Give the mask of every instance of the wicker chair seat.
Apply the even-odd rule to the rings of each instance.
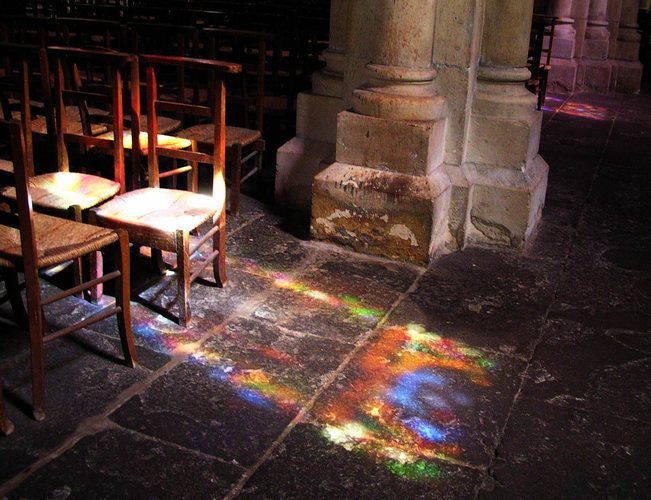
[[[262,138],[261,132],[257,130],[231,126],[226,126],[226,135],[225,139],[227,148],[231,147],[236,144],[240,144],[246,146]],[[212,124],[199,124],[187,128],[180,132],[180,136],[188,139],[192,139],[200,143],[212,144],[214,137],[214,128]]]
[[[118,240],[118,235],[114,231],[43,214],[34,213],[34,227],[37,244],[37,265],[39,269],[59,264],[69,260],[83,256],[91,252],[96,251]],[[5,226],[0,226],[0,266],[21,270],[23,263],[20,234],[17,228]]]
[[[0,159],[0,171],[8,173],[13,173],[14,169],[13,168],[13,163],[10,161],[2,159]]]
[[[158,126],[158,130],[159,134],[168,134],[180,128],[181,124],[180,120],[164,116],[158,116],[157,119]],[[143,132],[147,130],[147,115],[141,115],[140,120],[140,128]]]
[[[94,210],[98,223],[105,227],[127,229],[132,242],[153,246],[161,250],[174,251],[176,243],[175,236],[177,231],[191,231],[211,219],[223,206],[224,200],[219,201],[210,196],[186,191],[158,188],[144,188],[128,192],[107,202]]]
[[[191,140],[183,138],[159,134],[158,137],[158,144],[167,148],[174,149],[185,149],[191,147]],[[140,132],[139,137],[140,149],[143,155],[148,155],[148,136],[147,132]],[[132,135],[130,130],[125,130],[123,133],[123,148],[131,150],[133,145],[132,140]],[[97,137],[110,140],[113,140],[114,136],[113,132],[109,131]]]
[[[57,211],[65,211],[74,206],[79,206],[81,210],[86,210],[115,196],[120,191],[120,186],[117,182],[97,176],[73,172],[55,172],[34,176],[29,179],[30,191],[34,206]],[[14,187],[7,187],[2,192],[2,196],[7,199],[15,200],[16,194]]]
[[[66,132],[79,135],[83,133],[82,125],[78,106],[66,106]],[[31,124],[32,133],[47,135],[47,126],[45,116],[39,115],[32,119]],[[93,135],[102,134],[108,130],[108,125],[100,123],[91,123],[91,130]],[[88,109],[90,115],[107,115],[107,112],[104,110],[93,108]],[[16,111],[11,114],[14,119],[20,119],[20,112]]]

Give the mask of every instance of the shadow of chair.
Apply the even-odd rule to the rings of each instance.
[[[45,387],[44,345],[50,342],[115,315],[126,365],[134,367],[137,361],[131,328],[130,303],[130,272],[128,235],[124,231],[112,230],[33,212],[29,183],[26,169],[29,164],[26,151],[24,127],[16,121],[7,124],[10,130],[15,177],[17,214],[3,213],[0,228],[0,264],[16,318],[25,318],[20,292],[15,286],[18,282],[18,273],[23,273],[27,300],[27,318],[31,356],[32,402],[34,417],[38,420],[44,419]],[[99,252],[111,250],[116,269],[46,297],[42,296],[39,271]],[[54,331],[47,331],[44,307],[110,281],[115,281],[115,302],[86,316],[81,320]]]
[[[132,243],[152,248],[153,259],[162,265],[161,251],[175,252],[176,258],[178,320],[181,325],[188,325],[191,319],[190,301],[190,285],[211,262],[216,285],[223,286],[226,282],[225,255],[225,190],[224,171],[225,149],[225,99],[224,74],[240,72],[240,65],[230,63],[181,57],[144,55],[140,57],[146,68],[147,78],[148,150],[148,177],[149,187],[131,191],[116,197],[90,212],[102,227],[127,229]],[[210,120],[214,131],[212,153],[197,152],[194,142],[191,151],[183,150],[158,142],[157,117],[161,111],[199,116]],[[207,106],[173,101],[159,100],[156,69],[165,68],[172,69],[181,65],[188,70],[202,71],[214,74],[215,91],[210,94],[214,97]],[[210,195],[198,194],[198,163],[210,165],[212,183]],[[191,274],[190,259],[194,254],[199,255],[200,246],[212,239],[212,250]],[[187,190],[161,188],[161,180],[170,181],[182,174],[187,176]],[[161,170],[161,157],[186,161],[190,165]],[[205,224],[211,228],[190,248],[190,233],[198,231]],[[151,304],[146,304],[168,316],[170,312]]]

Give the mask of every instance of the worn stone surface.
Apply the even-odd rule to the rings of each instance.
[[[110,429],[80,441],[75,448],[36,473],[27,484],[12,493],[8,498],[136,498],[142,495],[155,498],[163,498],[174,496],[201,498],[222,497],[242,473],[243,469],[208,456],[124,430]]]
[[[315,178],[313,193],[312,220],[311,228],[313,237],[348,246],[359,252],[382,255],[392,258],[420,263],[428,262],[433,249],[440,245],[439,234],[443,229],[442,224],[446,217],[449,187],[441,183],[433,186],[426,178],[381,171],[338,163],[334,163]]]
[[[397,121],[366,116],[350,112],[341,112],[338,117],[337,147],[336,158],[337,162],[423,177],[440,165],[444,148],[445,132],[445,120],[427,122],[423,121]]]
[[[390,471],[390,466],[385,466],[363,453],[349,451],[338,445],[330,443],[321,433],[319,428],[311,425],[299,425],[293,430],[284,444],[278,448],[267,463],[255,474],[242,491],[240,498],[279,498],[296,499],[303,498],[380,499],[411,498],[417,499],[438,498],[471,498],[481,482],[481,475],[479,471],[438,461],[432,461],[430,469],[434,477],[418,479],[418,471],[414,470],[415,478],[409,478],[407,466],[404,478]],[[310,456],[309,462],[297,458],[302,456]]]
[[[646,424],[611,418],[598,413],[588,413],[568,408],[562,408],[546,403],[523,398],[516,404],[505,433],[505,439],[497,451],[498,458],[494,468],[495,481],[486,483],[478,498],[550,498],[567,497],[580,498],[599,497],[640,498],[645,496],[651,486],[651,478],[647,465],[651,459],[649,449],[646,443],[651,437],[651,428]]]

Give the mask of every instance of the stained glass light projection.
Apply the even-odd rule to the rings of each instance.
[[[323,436],[349,450],[363,451],[375,457],[395,473],[410,479],[436,478],[442,473],[433,459],[462,460],[462,450],[458,444],[460,430],[455,409],[471,406],[473,402],[460,388],[468,383],[483,387],[491,386],[490,374],[496,363],[483,356],[481,352],[458,342],[427,331],[419,325],[387,327],[358,360],[353,364],[353,371],[357,376],[345,392],[337,394],[319,408],[316,418],[323,423]],[[459,376],[465,381],[459,385]]]

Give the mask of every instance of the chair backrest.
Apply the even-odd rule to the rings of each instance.
[[[50,47],[48,52],[52,58],[55,78],[55,101],[58,160],[58,171],[70,171],[67,143],[72,142],[80,144],[83,149],[94,147],[110,152],[113,158],[113,179],[121,185],[120,193],[126,192],[124,141],[123,135],[125,127],[129,127],[133,138],[139,137],[140,129],[140,92],[129,92],[129,89],[139,89],[139,76],[138,59],[136,55],[107,50],[94,50],[64,47]],[[77,106],[81,114],[83,134],[67,133],[66,104]],[[98,80],[82,81],[78,69],[79,64],[86,64],[90,62],[98,68],[108,71]],[[109,124],[113,133],[111,139],[92,136],[91,122]],[[133,140],[131,154],[133,179],[137,178],[141,154],[138,140]],[[91,116],[87,109],[89,105],[97,106],[108,111],[107,115]],[[128,118],[125,118],[124,107],[125,100],[128,104]],[[129,74],[126,83],[124,74]]]
[[[205,51],[207,58],[239,63],[242,65],[241,77],[235,82],[227,82],[229,92],[227,96],[229,107],[229,119],[232,115],[238,123],[228,121],[232,124],[263,131],[265,84],[265,78],[267,70],[267,46],[276,39],[271,33],[242,30],[211,28],[204,28],[200,32],[198,45]],[[253,121],[249,118],[253,109]]]
[[[28,170],[29,160],[25,140],[26,134],[21,122],[14,120],[9,122],[2,120],[1,124],[9,130],[9,136],[12,147],[12,158],[14,166],[14,177],[16,189],[16,214],[3,213],[1,224],[19,229],[20,234],[23,271],[27,291],[28,309],[36,314],[41,314],[40,299],[40,294],[30,292],[39,288],[37,264],[38,259],[32,202],[28,187]],[[33,320],[31,313],[29,320]]]
[[[160,178],[187,172],[187,169],[182,168],[161,174],[159,166],[159,157],[165,156],[195,163],[205,163],[213,167],[212,188],[213,196],[225,196],[225,94],[224,75],[241,72],[240,64],[212,60],[181,57],[149,55],[142,55],[141,59],[145,66],[147,77],[148,155],[149,187],[160,187]],[[210,120],[214,127],[214,148],[211,154],[194,151],[186,151],[175,148],[167,148],[158,144],[158,115],[162,112],[170,112],[197,116]],[[214,79],[204,81],[213,81],[214,89],[210,94],[212,98],[207,106],[182,102],[159,100],[156,71],[158,67],[182,66],[189,70],[204,71],[214,74]],[[196,191],[198,177],[195,166],[193,166],[192,189]]]
[[[39,110],[35,106],[34,110],[43,114],[45,118],[48,133],[53,135],[56,131],[53,117],[49,70],[47,58],[45,50],[36,46],[0,42],[0,60],[3,67],[4,76],[0,79],[0,104],[2,108],[2,115],[5,120],[12,120],[17,112],[24,129],[29,131],[33,114],[31,97],[35,92],[41,98],[43,106]],[[27,172],[30,177],[34,174],[32,133],[25,135],[26,149]]]

